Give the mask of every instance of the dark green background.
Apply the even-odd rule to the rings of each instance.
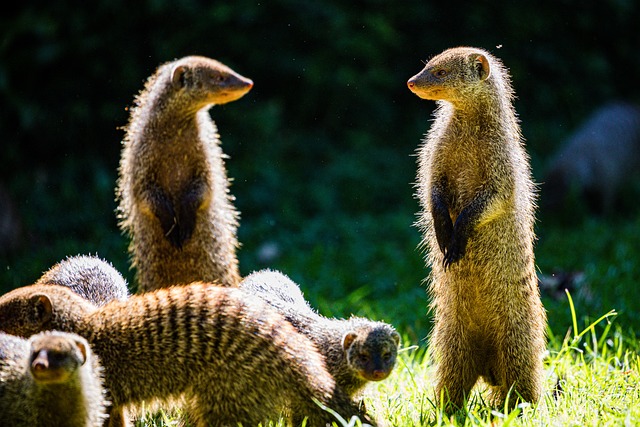
[[[501,58],[512,73],[516,102],[536,179],[540,180],[547,159],[559,144],[592,110],[610,99],[640,100],[639,3],[635,1],[566,1],[510,2],[502,7],[495,2],[377,1],[126,1],[100,0],[92,2],[30,2],[0,17],[0,182],[10,191],[22,223],[18,247],[0,250],[0,291],[34,282],[47,267],[69,255],[95,253],[111,261],[134,285],[126,251],[127,241],[116,226],[114,188],[127,109],[147,78],[160,63],[191,54],[214,57],[254,80],[255,86],[242,100],[210,110],[220,131],[237,206],[242,215],[239,237],[244,247],[239,251],[242,274],[264,267],[280,269],[299,282],[310,300],[325,313],[345,316],[353,312],[387,320],[423,338],[428,330],[427,299],[422,281],[426,274],[413,222],[419,206],[414,198],[415,151],[428,126],[433,103],[420,100],[406,89],[406,80],[421,69],[425,60],[451,46],[470,45],[485,48]],[[640,324],[637,301],[640,225],[635,205],[612,218],[596,219],[584,215],[578,205],[561,222],[544,212],[539,212],[537,260],[543,274],[555,268],[585,271],[596,296],[579,314],[597,317],[612,308],[621,309],[624,325]],[[566,299],[546,301],[552,327],[563,335],[568,313]],[[265,262],[258,256],[265,244],[278,247],[279,256]]]

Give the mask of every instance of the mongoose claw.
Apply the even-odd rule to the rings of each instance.
[[[165,236],[169,242],[174,247],[178,249],[182,249],[183,245],[188,241],[191,236],[193,232],[193,228],[189,225],[184,225],[176,222],[175,226],[170,229]]]
[[[451,252],[446,251],[443,260],[443,266],[445,271],[447,270],[450,265],[454,262],[456,261],[452,260]]]
[[[464,250],[460,248],[460,246],[453,241],[445,251],[443,260],[443,264],[445,271],[447,270],[450,265],[455,263],[461,259],[464,255]]]

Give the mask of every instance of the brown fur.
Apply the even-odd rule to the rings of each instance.
[[[49,426],[66,427],[100,427],[106,419],[106,401],[101,375],[101,369],[86,340],[78,335],[59,332],[44,332],[33,336],[28,340],[0,333],[0,412],[2,425],[14,427]]]
[[[353,415],[365,416],[334,383],[313,343],[299,333],[277,313],[259,300],[249,298],[241,290],[200,283],[171,287],[130,297],[127,301],[114,301],[98,309],[65,287],[36,285],[20,288],[0,297],[0,327],[12,334],[28,334],[45,329],[56,329],[74,332],[86,337],[104,366],[105,381],[112,403],[110,426],[127,425],[124,409],[136,409],[144,402],[170,404],[178,399],[185,403],[190,422],[198,426],[235,426],[237,421],[251,427],[268,419],[274,420],[285,414],[297,426],[305,415],[309,417],[308,426],[323,426],[333,420],[333,416],[316,405],[313,398],[349,419]]]
[[[102,306],[113,300],[123,300],[128,298],[129,294],[127,284],[124,278],[111,264],[106,261],[94,256],[78,255],[66,259],[56,264],[43,274],[36,284],[50,284],[68,287],[81,296],[97,306]]]
[[[423,70],[408,81],[409,89],[423,99],[436,100],[438,105],[432,126],[419,152],[417,194],[422,207],[419,224],[424,235],[423,243],[428,250],[427,263],[431,267],[430,290],[435,319],[431,340],[437,360],[436,381],[436,398],[447,397],[453,406],[460,408],[479,377],[492,386],[493,403],[501,406],[514,386],[509,402],[512,407],[517,395],[530,402],[537,402],[542,390],[542,360],[545,347],[546,316],[540,300],[534,265],[534,230],[535,192],[528,159],[512,103],[513,94],[508,73],[499,60],[482,49],[462,47],[447,50],[431,59]]]
[[[133,265],[137,270],[138,290],[142,292],[173,285],[200,281],[215,282],[225,286],[236,286],[240,280],[236,252],[238,245],[236,234],[238,223],[238,214],[233,205],[217,129],[208,112],[211,106],[237,100],[250,90],[254,83],[219,62],[205,57],[189,56],[160,66],[148,80],[143,91],[137,96],[126,131],[120,164],[117,197],[119,201],[118,213],[121,229],[131,237],[130,250]]]
[[[285,275],[277,271],[263,270],[247,276],[240,284],[240,288],[248,293],[259,297],[282,313],[294,326],[297,330],[310,338],[316,345],[327,361],[328,370],[334,377],[338,385],[352,397],[359,394],[369,381],[379,381],[387,378],[393,369],[395,364],[400,336],[391,325],[358,317],[352,317],[348,319],[337,319],[324,317],[311,308],[298,286]]]

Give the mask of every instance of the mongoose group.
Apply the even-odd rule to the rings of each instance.
[[[361,404],[363,386],[389,377],[396,362],[400,336],[390,324],[358,317],[336,319],[324,317],[309,305],[297,284],[282,273],[267,269],[241,277],[236,254],[238,215],[233,204],[216,127],[209,114],[210,106],[238,100],[252,88],[253,82],[213,59],[192,55],[159,66],[136,98],[125,133],[116,192],[120,227],[130,239],[129,249],[139,295],[129,295],[127,282],[107,261],[87,256],[70,257],[54,266],[35,283],[0,296],[0,375],[11,380],[0,382],[0,408],[11,406],[16,425],[42,425],[36,418],[69,406],[79,414],[71,426],[127,426],[143,407],[182,407],[189,422],[199,426],[255,425],[284,418],[289,425],[326,426],[336,419],[326,406],[346,419],[356,415],[365,423],[376,424]],[[438,101],[435,119],[419,153],[417,193],[422,209],[418,224],[423,233],[430,273],[429,287],[435,319],[431,340],[436,360],[436,399],[448,412],[462,408],[479,377],[491,386],[493,405],[513,404],[519,399],[536,403],[542,392],[542,358],[545,347],[546,316],[539,297],[533,251],[536,190],[512,100],[513,93],[508,72],[499,59],[482,49],[462,47],[448,50],[432,58],[421,72],[408,81],[409,89],[421,98]],[[55,385],[69,387],[75,393],[63,401],[47,400],[50,384],[37,377],[52,351],[64,352],[63,378]]]
[[[355,414],[363,420],[368,419],[338,386],[326,369],[323,359],[311,341],[298,332],[280,315],[260,300],[248,298],[241,290],[202,283],[192,283],[135,295],[124,301],[115,300],[101,307],[96,307],[66,287],[55,285],[34,285],[18,288],[0,297],[0,324],[6,333],[23,337],[30,336],[43,330],[54,330],[75,333],[86,338],[103,365],[105,385],[111,405],[108,410],[110,426],[128,426],[128,410],[136,411],[142,403],[163,403],[169,406],[178,401],[185,401],[189,420],[197,426],[229,426],[241,423],[249,427],[287,415],[294,425],[300,425],[306,416],[308,426],[326,426],[334,417],[317,405],[315,400],[349,418]]]
[[[508,73],[502,62],[483,49],[460,47],[447,50],[431,59],[420,73],[408,80],[408,88],[421,98],[438,102],[433,122],[419,152],[417,193],[422,209],[419,221],[427,250],[427,262],[431,269],[430,290],[435,320],[431,338],[436,358],[436,399],[447,409],[460,408],[480,376],[491,386],[493,403],[502,406],[506,399],[512,407],[518,398],[534,403],[541,397],[543,355],[545,348],[546,315],[540,299],[534,260],[534,224],[536,192],[513,103],[513,92]]]

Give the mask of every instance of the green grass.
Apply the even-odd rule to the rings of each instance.
[[[581,328],[579,318],[569,296],[568,311],[573,323],[564,334],[557,335],[550,332],[548,352],[545,359],[545,376],[543,396],[536,404],[521,404],[511,412],[490,408],[482,402],[485,391],[481,384],[475,388],[465,411],[451,416],[445,416],[432,400],[434,368],[426,345],[417,345],[406,337],[394,371],[388,379],[369,385],[365,392],[365,404],[372,414],[393,426],[474,426],[482,427],[507,426],[640,426],[640,368],[639,343],[635,336],[624,335],[613,310],[604,314],[595,321]],[[143,417],[137,424],[138,427],[162,427],[178,425],[178,417],[161,412]],[[344,420],[335,424],[339,427],[360,425],[359,420]]]
[[[410,173],[402,172],[396,181],[385,184],[382,197],[370,188],[362,191],[362,206],[347,205],[327,181],[299,178],[289,193],[277,193],[277,204],[268,195],[287,180],[272,169],[274,188],[260,189],[256,180],[238,181],[233,186],[242,216],[239,238],[243,245],[238,254],[243,275],[267,267],[282,271],[299,283],[310,303],[326,316],[345,317],[354,314],[392,323],[403,335],[404,347],[392,377],[368,387],[365,401],[372,412],[394,425],[479,425],[573,426],[640,425],[640,393],[638,355],[640,344],[634,331],[640,328],[640,307],[637,295],[640,278],[640,219],[637,208],[615,218],[595,218],[581,214],[564,223],[543,217],[538,221],[536,261],[541,274],[550,274],[554,271],[583,271],[585,284],[569,298],[562,292],[542,295],[549,321],[549,354],[546,360],[545,396],[540,403],[506,415],[487,410],[479,394],[474,394],[468,412],[452,419],[444,418],[431,402],[433,370],[426,341],[431,325],[427,294],[423,280],[427,273],[422,254],[417,248],[421,236],[412,224],[418,207],[411,197]],[[133,285],[133,275],[129,269],[126,238],[118,230],[114,215],[115,165],[94,160],[88,162],[72,157],[48,169],[15,176],[8,186],[12,193],[21,195],[17,200],[23,223],[22,245],[13,252],[0,254],[0,293],[34,282],[47,268],[70,254],[96,254],[112,262]],[[174,416],[161,414],[144,419],[143,426],[169,426],[178,423]],[[559,379],[563,392],[556,401],[551,395]],[[276,248],[271,257],[264,258],[264,247]],[[252,176],[246,171],[232,171],[231,176]],[[358,165],[347,162],[340,169],[354,168]],[[600,319],[614,309],[617,314]],[[360,190],[350,189],[357,196]]]
[[[615,314],[611,311],[583,329],[577,329],[578,319],[575,312],[568,308],[575,323],[565,336],[551,334],[548,354],[545,361],[546,376],[542,400],[534,405],[524,404],[511,412],[490,409],[482,403],[483,390],[481,386],[476,387],[465,412],[447,418],[432,402],[433,385],[431,381],[434,367],[424,346],[412,346],[402,352],[395,373],[387,380],[370,386],[366,393],[367,406],[379,416],[398,426],[587,426],[640,425],[640,360],[638,354],[638,343],[635,337],[625,336],[615,322]]]

